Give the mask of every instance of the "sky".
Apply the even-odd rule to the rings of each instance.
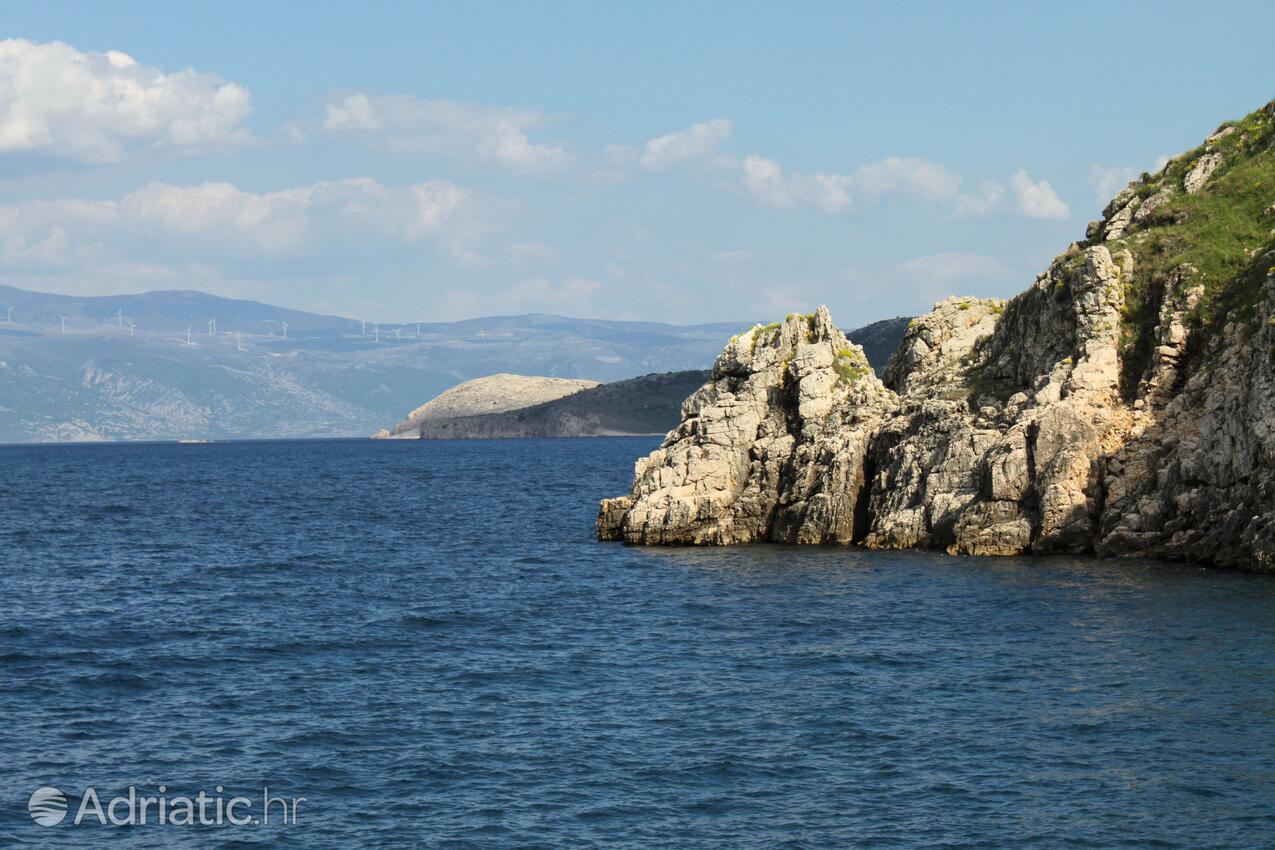
[[[0,282],[29,289],[85,295],[186,288],[382,322],[433,321],[530,312],[671,322],[764,321],[827,304],[842,327],[923,311],[947,294],[1006,297],[1024,289],[1129,179],[1196,145],[1224,120],[1241,116],[1275,97],[1269,61],[1275,6],[1265,3],[656,3],[60,3],[6,2],[0,54]]]

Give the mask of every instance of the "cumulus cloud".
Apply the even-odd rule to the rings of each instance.
[[[250,134],[240,124],[251,112],[249,91],[216,75],[187,69],[170,74],[142,64],[122,52],[82,52],[62,42],[35,43],[22,39],[0,40],[0,153],[35,153],[74,161],[105,163],[119,161],[128,151],[148,147],[177,153],[224,148],[250,141]]]
[[[705,159],[715,153],[719,147],[730,140],[732,133],[732,122],[723,118],[716,118],[709,121],[695,124],[687,128],[647,141],[640,157],[640,165],[647,170],[659,171]]]
[[[564,147],[534,143],[527,137],[527,130],[547,124],[547,116],[539,109],[489,106],[439,99],[427,100],[401,94],[373,96],[356,93],[327,103],[321,127],[326,133],[361,137],[380,149],[402,153],[422,153],[490,162],[512,173],[537,174],[561,172],[571,165],[572,155]]]
[[[742,166],[743,184],[748,194],[760,204],[784,208],[811,206],[830,213],[845,210],[857,202],[874,204],[895,196],[930,202],[948,200],[957,193],[959,177],[941,166],[922,159],[892,157],[859,167],[849,175],[785,171],[778,162],[755,155],[746,156]]]
[[[1048,181],[1033,181],[1025,170],[1019,170],[1011,177],[1011,187],[1015,195],[1020,212],[1030,218],[1041,219],[1067,219],[1070,215],[1070,208],[1055,192]]]
[[[1000,207],[1005,195],[1005,190],[1002,185],[994,181],[984,181],[976,192],[963,193],[956,198],[956,211],[958,215],[979,216],[988,215]]]
[[[851,184],[857,195],[874,202],[886,197],[898,195],[924,201],[941,201],[949,199],[956,195],[960,181],[959,176],[940,165],[918,158],[891,157],[858,168],[850,177]]]
[[[834,212],[847,208],[851,201],[849,192],[850,178],[834,174],[809,174],[798,172],[786,172],[778,162],[755,155],[745,157],[742,167],[744,186],[751,197],[762,205],[784,208],[799,206],[813,206],[828,212]]]
[[[142,255],[164,246],[190,257],[220,258],[229,255],[278,256],[309,252],[325,246],[388,240],[408,244],[431,239],[447,254],[462,259],[474,255],[463,243],[476,232],[473,193],[442,179],[391,188],[367,178],[320,182],[275,192],[253,193],[224,182],[182,186],[155,181],[116,200],[38,200],[0,206],[0,263],[23,265],[69,263],[88,251],[111,254],[140,241]]]

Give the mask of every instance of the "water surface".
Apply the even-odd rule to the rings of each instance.
[[[1179,565],[1064,559],[972,559],[827,548],[638,549],[593,541],[595,498],[627,490],[633,461],[657,441],[630,438],[461,442],[296,442],[187,445],[0,447],[0,847],[259,847],[620,848],[1202,848],[1275,846],[1275,580]],[[172,793],[273,791],[303,798],[296,827],[38,827],[27,815],[27,796],[40,785],[113,795],[129,786]]]

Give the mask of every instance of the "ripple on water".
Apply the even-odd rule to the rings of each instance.
[[[0,447],[0,468],[29,484],[0,498],[0,694],[0,793],[19,801],[43,783],[77,793],[87,785],[260,788],[307,799],[295,830],[116,830],[113,843],[132,847],[777,848],[1275,847],[1275,581],[1170,565],[1059,559],[956,559],[941,555],[814,547],[634,548],[592,541],[595,498],[624,491],[635,459],[659,439],[625,438],[580,441],[224,443],[193,453],[170,446]],[[97,834],[44,831],[12,806],[0,808],[0,844],[24,848]]]

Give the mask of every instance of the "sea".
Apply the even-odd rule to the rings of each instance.
[[[1185,564],[1061,557],[979,558],[833,547],[638,548],[594,540],[596,500],[628,491],[635,459],[657,445],[655,437],[486,441],[304,441],[0,446],[0,847],[291,848],[1193,848],[1275,848],[1275,578]]]

